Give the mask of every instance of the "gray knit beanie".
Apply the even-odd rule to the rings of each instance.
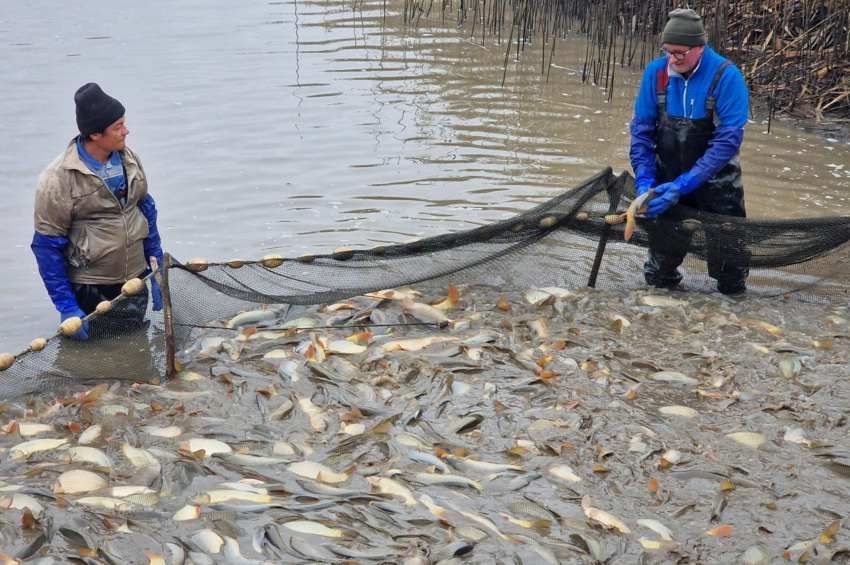
[[[661,37],[662,44],[673,44],[689,46],[700,46],[706,44],[705,30],[701,18],[693,9],[674,9],[669,14],[669,19],[663,30]]]

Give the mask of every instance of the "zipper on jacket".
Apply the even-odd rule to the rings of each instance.
[[[123,278],[124,282],[128,280],[129,264],[129,255],[127,251],[129,240],[129,230],[125,213],[125,207],[122,207],[120,201],[114,193],[109,188],[103,179],[98,175],[90,171],[86,173],[96,177],[100,180],[103,187],[111,196],[117,205],[121,215],[125,230],[124,256],[125,258],[125,269]],[[125,167],[125,181],[127,184],[127,192],[128,204],[130,200],[129,175],[127,173]]]

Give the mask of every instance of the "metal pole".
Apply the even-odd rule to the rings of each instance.
[[[166,376],[170,379],[175,377],[177,372],[175,356],[176,352],[175,345],[173,327],[173,314],[169,284],[169,270],[173,259],[169,253],[164,253],[164,264],[161,271],[161,280],[160,284],[163,301],[163,305],[165,333],[166,367]]]
[[[604,222],[602,229],[593,264],[587,285],[588,287],[595,288],[599,270],[610,233],[611,226]],[[624,173],[611,182],[606,189],[609,196],[609,205],[608,214],[612,214],[616,212],[620,200],[623,192],[624,178]]]

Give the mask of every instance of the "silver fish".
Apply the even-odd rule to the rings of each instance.
[[[478,482],[463,476],[448,474],[415,473],[412,477],[412,481],[428,485],[471,487],[480,492],[484,490]]]
[[[279,310],[267,309],[263,310],[255,310],[241,313],[232,318],[227,324],[227,328],[237,328],[249,325],[259,325],[265,322],[270,322],[278,318],[281,313]]]
[[[406,454],[411,460],[429,465],[432,465],[438,469],[443,473],[449,473],[450,469],[440,458],[433,454],[414,450],[409,450]]]

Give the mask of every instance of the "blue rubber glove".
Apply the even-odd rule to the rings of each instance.
[[[150,272],[150,258],[155,257],[160,269],[162,268],[164,255],[161,247],[161,239],[158,231],[157,220],[158,214],[154,199],[149,193],[138,205],[140,210],[147,220],[149,229],[149,234],[143,243],[145,257],[148,264],[149,268],[145,275]],[[152,303],[152,307],[154,311],[161,311],[163,307],[162,296],[160,288],[154,277],[150,278],[150,291]]]
[[[159,285],[153,276],[150,279],[150,291],[152,303],[152,309],[155,311],[161,311],[163,307],[163,301],[161,291]]]
[[[146,261],[150,262],[150,257],[155,256],[160,267],[163,263],[163,253],[161,245],[161,239],[158,230],[157,222],[158,214],[154,199],[149,193],[143,200],[139,202],[138,206],[148,223],[149,233],[143,242],[144,253]]]
[[[77,307],[76,309],[60,313],[60,323],[65,321],[67,319],[76,316],[80,317],[82,320],[87,314]],[[83,321],[82,328],[70,338],[81,341],[86,341],[90,338],[88,332],[89,324],[87,321]]]
[[[682,194],[682,188],[675,182],[669,182],[659,185],[654,188],[655,197],[648,203],[646,217],[653,218],[659,216],[677,204]]]
[[[61,313],[80,310],[76,297],[73,291],[68,277],[64,251],[69,244],[68,238],[61,236],[47,236],[35,231],[31,246],[32,250],[35,256],[41,278],[50,297],[57,311]]]

